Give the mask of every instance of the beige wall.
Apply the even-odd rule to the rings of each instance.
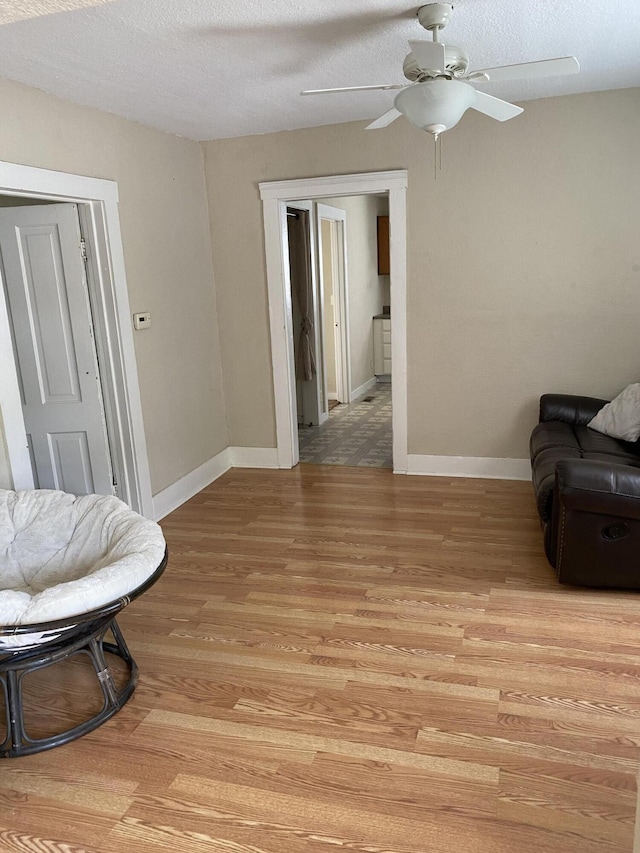
[[[120,213],[131,310],[152,312],[152,328],[134,334],[153,490],[154,494],[211,458],[228,444],[223,398],[202,151],[199,145],[119,118],[71,104],[18,84],[0,80],[0,160],[118,181],[120,196]]]
[[[377,270],[377,215],[379,207],[379,199],[371,194],[322,200],[328,204],[346,211],[347,260],[351,391],[358,389],[374,377],[373,352],[373,317],[383,309],[383,292]]]
[[[528,433],[536,419],[538,395],[551,390],[608,396],[639,377],[638,329],[640,317],[640,192],[640,88],[527,102],[524,115],[502,125],[470,110],[457,128],[443,135],[443,169],[434,177],[432,140],[400,120],[384,130],[364,134],[364,122],[206,143],[205,148],[215,273],[219,296],[222,353],[232,445],[275,446],[275,437],[263,237],[258,181],[403,168],[408,169],[408,437],[409,453],[509,457],[526,457]]]

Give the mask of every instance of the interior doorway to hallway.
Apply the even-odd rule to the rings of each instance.
[[[398,473],[407,473],[407,396],[406,345],[406,197],[407,175],[405,170],[389,171],[260,183],[263,206],[265,241],[274,390],[277,452],[279,467],[293,467],[299,460],[295,364],[292,328],[292,313],[288,246],[287,207],[296,202],[314,199],[319,202],[350,196],[389,194],[389,268],[392,294],[393,310],[388,320],[390,336],[389,347],[392,380],[393,470]],[[315,229],[311,230],[311,240],[315,240]]]
[[[289,270],[291,287],[293,343],[296,373],[296,392],[299,458],[304,463],[393,468],[390,315],[390,283],[388,259],[388,194],[359,195],[291,203],[287,208]]]

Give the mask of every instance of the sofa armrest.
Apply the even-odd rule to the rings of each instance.
[[[640,589],[640,469],[628,465],[579,459],[557,461],[556,466],[556,492],[553,504],[553,533],[550,540],[550,552],[560,583],[612,588]]]
[[[566,508],[595,513],[640,519],[640,469],[629,465],[582,459],[567,459],[556,462],[556,493]]]
[[[561,394],[545,394],[540,399],[539,422],[560,421],[573,425],[586,425],[608,401],[603,399],[581,396]]]

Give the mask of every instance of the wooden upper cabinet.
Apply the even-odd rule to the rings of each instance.
[[[378,263],[378,275],[386,275],[390,274],[389,228],[389,215],[377,216],[377,241]]]

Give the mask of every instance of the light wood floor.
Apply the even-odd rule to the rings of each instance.
[[[624,853],[632,851],[640,741],[640,594],[560,588],[544,558],[530,483],[394,476],[386,470],[302,466],[295,471],[231,471],[162,522],[170,548],[170,565],[158,585],[124,611],[120,623],[142,673],[137,692],[123,711],[101,729],[74,743],[39,755],[0,763],[0,850],[45,853],[183,851],[191,853],[332,853],[337,850],[383,853]],[[87,699],[78,665],[67,673],[43,672],[36,717],[40,726]]]

